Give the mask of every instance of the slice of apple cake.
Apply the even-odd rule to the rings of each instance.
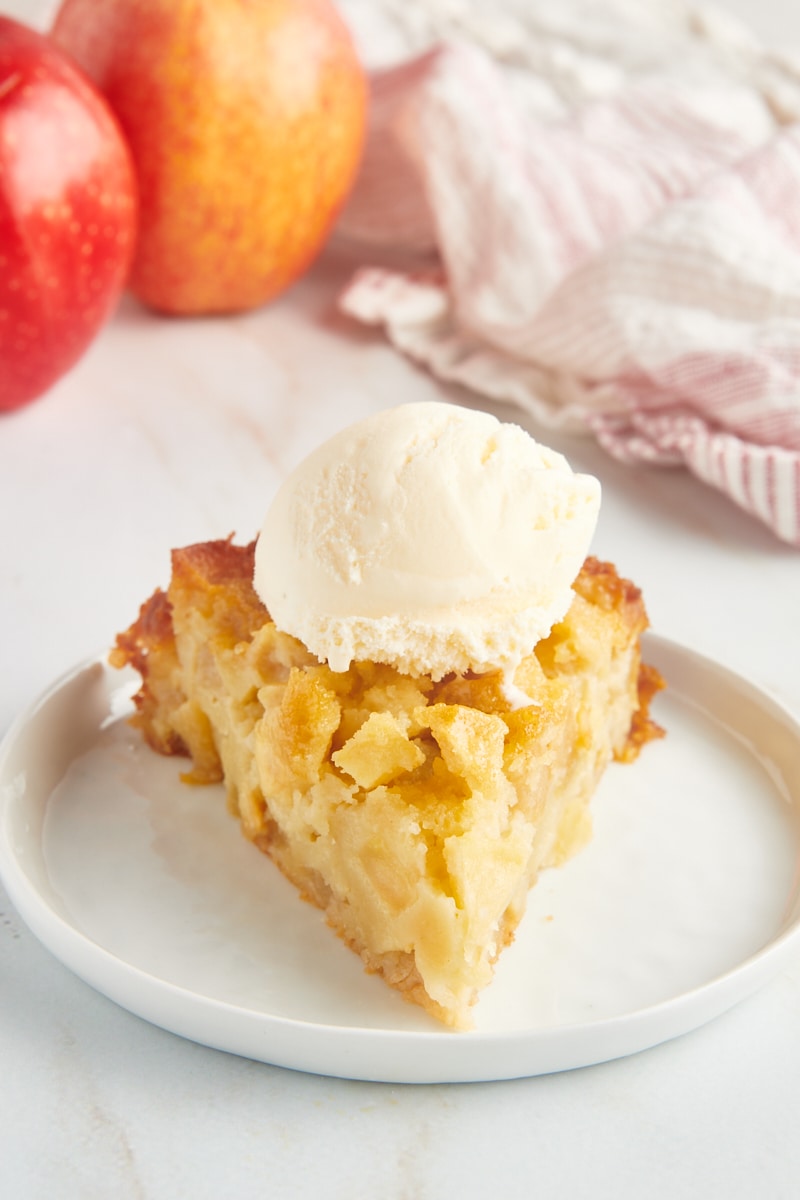
[[[566,616],[520,665],[510,688],[501,673],[449,675],[437,682],[368,661],[336,673],[275,626],[252,586],[254,546],[239,547],[226,539],[174,551],[171,583],[146,601],[133,627],[119,636],[110,660],[117,666],[132,664],[143,677],[134,720],[154,750],[192,759],[184,781],[195,784],[225,780],[229,805],[246,835],[322,910],[342,939],[391,985],[451,1027],[469,1028],[471,1007],[492,976],[494,962],[522,918],[529,889],[542,869],[561,863],[590,837],[589,800],[609,760],[631,761],[644,743],[662,732],[648,715],[649,700],[663,684],[656,671],[641,664],[639,638],[648,623],[639,591],[608,565],[589,557],[574,584],[574,599]]]

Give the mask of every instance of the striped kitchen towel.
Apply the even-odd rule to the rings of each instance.
[[[383,261],[359,270],[340,300],[346,313],[384,328],[395,345],[443,379],[457,382],[493,399],[518,403],[547,425],[590,431],[611,454],[624,461],[684,466],[768,526],[785,542],[800,546],[800,62],[768,54],[736,26],[664,4],[662,25],[636,5],[608,3],[587,23],[587,4],[565,1],[557,19],[535,0],[505,9],[506,25],[474,23],[475,6],[450,0],[412,58],[374,73],[371,133],[360,181],[336,234],[357,246],[360,262]],[[414,269],[387,266],[386,247],[416,255]]]

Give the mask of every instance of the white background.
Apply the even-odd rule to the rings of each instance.
[[[696,1033],[628,1059],[566,1074],[499,1084],[405,1087],[344,1082],[263,1066],[180,1040],[129,1015],[73,977],[36,942],[0,892],[0,1196],[62,1200],[170,1200],[177,1197],[329,1197],[404,1200],[433,1197],[749,1198],[792,1200],[800,1193],[800,960],[752,999]],[[333,311],[343,268],[330,259],[267,311],[228,321],[172,323],[147,316],[128,300],[79,367],[43,400],[0,424],[0,616],[3,632],[0,730],[59,673],[106,645],[156,583],[165,582],[168,547],[232,531],[251,536],[278,481],[310,446],[353,419],[393,403],[442,393],[373,335],[353,332]],[[549,437],[579,466],[602,476],[605,500],[595,551],[613,559],[643,587],[655,628],[727,662],[800,712],[797,617],[800,606],[800,558],[684,473],[624,470],[588,443]],[[800,7],[791,0],[728,0],[727,6],[775,46],[800,45]],[[18,0],[2,9],[35,22],[50,5]]]

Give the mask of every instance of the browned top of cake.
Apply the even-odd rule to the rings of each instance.
[[[252,584],[255,541],[241,547],[228,538],[178,548],[172,552],[172,581],[170,587],[181,591],[182,603],[190,602],[206,615],[214,617],[214,626],[232,644],[246,641],[271,618]],[[188,753],[172,730],[159,736],[157,714],[163,699],[177,700],[180,687],[169,596],[159,589],[142,605],[137,621],[118,638],[109,659],[114,666],[132,665],[142,675],[143,685],[135,699],[141,728],[151,745],[162,753]],[[641,592],[632,582],[620,576],[613,565],[588,556],[574,586],[576,594],[603,611],[614,611],[625,636],[643,631],[649,625]],[[463,703],[486,712],[499,712],[509,708],[498,673],[482,676],[447,676],[431,689],[430,702]],[[627,762],[633,760],[645,743],[664,734],[648,713],[652,697],[665,686],[657,670],[642,663],[638,681],[640,709],[634,716],[626,748],[616,756]],[[559,626],[536,650],[546,674],[558,650]],[[154,672],[151,650],[158,648],[157,666]]]

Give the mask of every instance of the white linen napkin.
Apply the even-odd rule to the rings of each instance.
[[[396,346],[438,375],[494,399],[516,402],[548,425],[589,431],[619,460],[684,466],[769,526],[780,539],[800,547],[800,59],[769,54],[732,21],[667,0],[639,3],[511,0],[490,11],[466,0],[381,0],[369,13],[374,54],[376,12],[393,37],[390,60],[405,49],[412,57],[374,72],[370,137],[358,186],[336,229],[365,263],[341,298],[342,309],[360,321],[381,325]],[[367,265],[389,247],[417,254],[422,266],[412,271]],[[342,4],[358,34],[365,6]]]

